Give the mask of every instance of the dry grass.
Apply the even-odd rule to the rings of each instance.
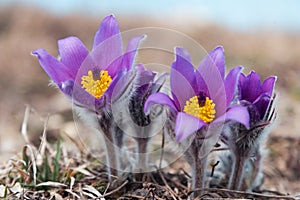
[[[28,135],[28,129],[30,114],[34,111],[27,106],[21,130],[23,138],[26,142],[19,155],[12,158],[5,164],[0,167],[0,197],[10,199],[102,199],[186,199],[194,192],[189,189],[190,176],[182,169],[178,170],[173,174],[168,172],[168,168],[164,170],[160,169],[149,173],[137,174],[126,173],[120,177],[114,177],[109,181],[106,168],[95,154],[85,148],[68,136],[67,137],[76,147],[76,151],[68,151],[66,148],[67,143],[62,144],[63,138],[59,137],[55,144],[50,144],[47,140],[47,136],[48,118],[44,120],[44,129],[38,148],[31,142]],[[297,199],[297,196],[282,193],[277,190],[271,191],[272,190],[261,189],[254,192],[246,192],[230,190],[222,188],[205,188],[201,199],[223,198],[264,199]],[[287,169],[281,169],[279,165],[266,173],[267,182],[273,181],[280,178],[278,172],[287,178],[290,178],[290,185],[294,180],[297,185],[297,179],[295,176],[299,178],[299,171],[296,169],[289,171],[289,175],[284,174]],[[277,147],[274,148],[282,138],[273,138],[270,145],[272,152],[268,162],[281,163],[285,160],[278,159],[278,155]],[[297,159],[300,155],[299,151],[295,149],[293,154]],[[299,145],[293,143],[294,147],[299,148]],[[298,167],[297,162],[293,167]],[[291,161],[296,159],[292,156]]]

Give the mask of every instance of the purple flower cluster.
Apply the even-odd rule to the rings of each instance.
[[[38,49],[32,52],[33,55],[37,55],[40,64],[51,79],[67,97],[68,96],[73,99],[76,105],[98,111],[101,105],[105,103],[109,107],[114,93],[116,95],[123,92],[120,87],[115,87],[117,82],[129,71],[133,68],[133,62],[139,45],[144,36],[134,37],[129,41],[125,52],[123,54],[123,43],[122,38],[118,24],[114,16],[110,15],[104,19],[95,35],[92,51],[90,52],[78,38],[73,36],[58,40],[59,60],[49,54],[43,49]]]
[[[92,125],[105,135],[108,171],[113,175],[117,176],[131,164],[130,168],[141,170],[148,167],[147,151],[150,139],[150,131],[155,125],[151,121],[161,113],[156,111],[157,106],[161,106],[167,115],[167,119],[163,133],[169,136],[173,142],[181,145],[186,149],[185,156],[192,169],[193,177],[192,188],[204,188],[206,179],[207,157],[219,139],[230,148],[235,164],[228,184],[229,188],[240,189],[243,181],[243,174],[245,166],[252,155],[261,158],[261,146],[265,133],[274,120],[276,115],[274,107],[274,88],[276,77],[270,77],[261,84],[259,75],[255,72],[251,72],[247,77],[242,73],[243,67],[239,66],[232,68],[226,76],[225,56],[223,47],[219,46],[207,54],[198,66],[194,69],[189,53],[181,47],[175,47],[175,60],[172,64],[169,77],[171,94],[167,94],[160,91],[166,81],[166,74],[158,77],[157,73],[148,70],[142,65],[134,62],[140,43],[146,36],[137,36],[130,39],[124,53],[123,50],[123,40],[118,24],[114,16],[110,15],[103,20],[94,38],[93,48],[90,52],[77,37],[68,37],[58,41],[59,58],[52,57],[43,49],[36,50],[31,53],[37,56],[40,64],[56,86],[68,97],[73,100],[83,118],[90,122],[93,117]],[[136,158],[131,158],[122,155],[122,151],[126,146],[123,141],[128,129],[137,143]]]
[[[172,96],[172,98],[163,93],[157,93],[150,96],[145,104],[145,110],[147,111],[151,105],[156,104],[166,105],[176,113],[176,121],[175,132],[177,141],[180,142],[187,138],[198,130],[208,126],[229,120],[235,120],[249,127],[249,116],[246,108],[237,104],[230,106],[237,88],[238,78],[243,67],[234,67],[225,78],[225,66],[224,51],[222,47],[217,47],[207,55],[195,70],[188,53],[184,48],[176,48],[176,59],[171,68],[170,80]]]
[[[255,178],[247,183],[244,177],[244,172],[246,168],[249,168],[249,165],[253,165],[254,177],[257,177],[261,171],[261,166],[263,151],[263,144],[269,132],[269,128],[273,123],[276,117],[274,105],[275,96],[274,92],[275,82],[277,77],[273,76],[268,78],[261,84],[260,75],[253,71],[248,76],[241,74],[239,78],[238,87],[238,100],[243,107],[247,108],[249,115],[249,127],[245,127],[241,124],[232,121],[228,126],[227,130],[223,131],[221,138],[224,142],[231,149],[234,162],[234,166],[232,170],[228,185],[229,188],[241,190],[241,188],[246,189],[251,189],[257,187],[257,181],[262,181]]]

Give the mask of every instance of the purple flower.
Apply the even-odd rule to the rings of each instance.
[[[86,107],[93,110],[98,108],[106,102],[110,103],[113,93],[117,95],[117,94],[122,92],[120,86],[118,89],[121,91],[114,91],[116,83],[131,69],[140,42],[145,36],[136,37],[132,38],[128,43],[125,53],[123,53],[122,38],[118,24],[114,16],[110,15],[104,19],[95,35],[93,47],[91,53],[78,38],[73,36],[58,40],[59,60],[49,54],[43,49],[38,49],[32,52],[33,55],[37,55],[39,60],[40,64],[48,75],[61,91],[69,97],[74,99],[75,103],[80,106]]]
[[[253,71],[247,76],[243,74],[240,75],[238,85],[239,95],[239,99],[242,105],[243,105],[247,106],[250,114],[250,120],[251,126],[264,119],[269,106],[270,102],[272,98],[274,88],[277,77],[273,76],[272,76],[268,78],[262,83],[261,83],[259,74]]]
[[[261,165],[264,153],[263,144],[269,132],[269,128],[276,117],[276,114],[274,105],[275,95],[273,96],[274,85],[277,78],[274,76],[268,78],[262,83],[261,83],[259,74],[253,71],[247,76],[240,74],[238,85],[238,101],[249,111],[250,126],[249,128],[235,122],[234,123],[230,123],[221,135],[221,140],[231,149],[233,160],[233,166],[230,178],[229,177],[228,188],[238,190],[242,188],[244,179],[246,173],[245,171],[246,165],[252,165],[252,179],[248,183],[247,188],[243,188],[243,189],[248,190],[256,184],[255,180],[259,178],[262,166]]]
[[[129,102],[129,110],[130,116],[135,124],[139,126],[140,127],[145,127],[149,125],[151,123],[150,114],[148,114],[144,113],[144,105],[146,100],[151,94],[156,93],[160,90],[162,86],[165,81],[166,74],[164,74],[160,76],[155,80],[154,79],[156,75],[156,73],[155,73],[150,70],[146,70],[143,65],[139,65],[138,64],[137,69],[139,71],[136,83],[136,90],[132,96]],[[147,131],[146,135],[137,135],[137,137],[148,137],[148,135],[150,131]],[[141,134],[143,133],[139,133],[137,134]]]
[[[145,103],[145,110],[148,111],[151,105],[156,104],[166,105],[176,112],[177,116],[176,119],[175,132],[177,141],[182,141],[201,128],[214,124],[224,122],[228,120],[233,120],[241,123],[248,127],[249,127],[249,115],[246,108],[238,105],[231,106],[232,101],[236,93],[238,78],[243,67],[234,67],[225,78],[225,66],[224,51],[222,47],[217,47],[206,56],[200,63],[197,69],[195,71],[188,53],[185,49],[177,47],[176,50],[176,59],[171,68],[170,82],[172,98],[165,94],[161,93],[157,93],[150,96]]]

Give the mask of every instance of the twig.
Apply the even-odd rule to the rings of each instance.
[[[188,187],[185,186],[179,182],[171,179],[167,177],[165,177],[169,180],[167,181],[170,181],[177,186],[178,186],[182,193],[187,196],[186,190],[187,191],[188,191]]]
[[[154,195],[154,199],[159,200],[164,200],[164,199],[159,197],[156,195]]]
[[[152,197],[153,195],[154,197],[153,188],[149,188],[148,192],[145,194],[143,200],[146,200],[147,196],[151,193],[152,193]]]
[[[185,175],[186,176],[189,178],[191,178],[190,174],[187,172],[182,168],[180,168],[180,172],[181,170]]]
[[[171,178],[166,177],[167,179],[176,185],[182,188],[184,188],[184,190],[188,190],[188,187],[187,187],[179,182],[171,179]]]
[[[269,190],[265,189],[262,190],[259,190],[259,192],[264,193],[269,192],[267,193],[272,193],[278,195],[286,195],[278,191]],[[254,192],[255,192],[255,191],[254,190]]]
[[[125,186],[128,182],[127,179],[122,185],[111,191],[101,196],[101,198],[104,197],[108,196],[116,192]]]
[[[171,188],[168,184],[160,170],[159,169],[157,170],[160,176],[166,187],[169,191],[172,197],[172,198],[176,200],[177,199],[175,196],[176,194]],[[181,199],[180,197],[177,198]]]
[[[213,177],[214,172],[215,168],[220,162],[221,161],[217,161],[216,163],[211,165],[212,169],[211,171],[211,175],[209,176]]]
[[[153,186],[155,188],[159,188],[163,190],[166,190],[166,187],[160,186],[162,185],[152,183],[148,183],[147,188],[149,188],[148,192],[151,192],[154,199],[159,200],[165,200],[161,198],[156,195],[155,194],[153,188],[150,187]],[[146,198],[148,194],[147,192],[147,195],[145,195],[144,199]]]
[[[277,199],[283,199],[298,200],[294,197],[288,196],[270,195],[257,193],[251,192],[239,191],[227,189],[210,188],[206,188],[202,189],[197,189],[189,191],[188,194],[189,195],[194,192],[198,191],[202,191],[219,192],[227,192],[236,194],[247,195],[252,195],[258,197],[268,198]]]
[[[155,184],[159,185],[159,184],[156,180],[152,173],[150,173],[150,175],[152,182],[156,183]]]
[[[218,151],[226,151],[231,149],[228,148],[215,148],[211,150],[211,152]]]
[[[126,199],[131,198],[129,199],[135,198],[140,199],[144,199],[144,197],[142,196],[130,194],[127,194],[123,197],[118,198],[119,200],[124,199]]]
[[[104,193],[105,195],[110,186],[110,182],[109,181],[104,191]]]

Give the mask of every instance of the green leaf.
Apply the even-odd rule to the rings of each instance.
[[[58,181],[57,178],[58,180],[60,170],[60,166],[59,166],[61,154],[61,138],[59,137],[58,139],[56,152],[56,156],[54,162],[53,178],[53,181]]]
[[[40,178],[44,181],[48,181],[50,180],[50,176],[51,170],[49,165],[47,153],[44,158],[42,166],[42,170],[41,170],[42,172],[41,174],[42,178]]]

